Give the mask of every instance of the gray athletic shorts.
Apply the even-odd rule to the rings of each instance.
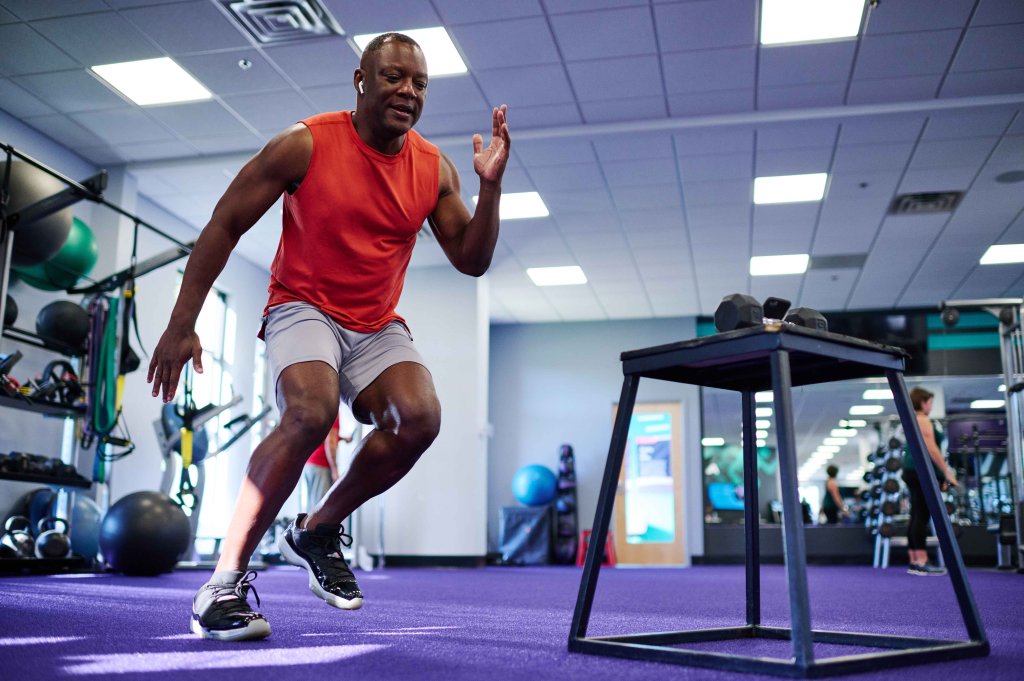
[[[264,333],[268,363],[272,367],[275,390],[282,371],[293,364],[311,361],[322,361],[338,371],[341,398],[350,408],[358,395],[389,367],[402,362],[414,362],[425,366],[425,362],[414,346],[411,334],[402,323],[394,321],[376,333],[359,333],[345,329],[313,305],[302,302],[290,302],[270,307],[266,318]]]

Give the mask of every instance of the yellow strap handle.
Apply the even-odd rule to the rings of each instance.
[[[193,457],[193,431],[192,431],[183,427],[180,430],[182,466],[186,470],[191,466]]]

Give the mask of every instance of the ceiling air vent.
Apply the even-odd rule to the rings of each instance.
[[[325,8],[321,5],[319,0],[220,0],[222,4],[236,21],[251,35],[262,44],[273,44],[332,35],[343,35],[342,29]]]
[[[954,210],[963,196],[963,192],[950,191],[948,192],[940,192],[918,193],[900,195],[896,197],[890,207],[889,214],[894,215],[912,215],[949,212]]]

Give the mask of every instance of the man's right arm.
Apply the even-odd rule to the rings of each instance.
[[[304,124],[296,124],[274,138],[242,168],[218,202],[208,223],[200,235],[188,260],[179,294],[166,329],[153,353],[147,380],[153,383],[153,396],[162,392],[164,403],[173,400],[182,367],[191,357],[197,371],[201,372],[201,345],[194,331],[195,324],[208,293],[238,241],[292,184],[301,181],[308,167],[313,147],[312,135]]]

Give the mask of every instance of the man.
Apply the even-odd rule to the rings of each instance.
[[[168,326],[153,354],[148,378],[166,403],[173,399],[182,365],[190,358],[201,372],[201,344],[193,328],[204,298],[240,237],[285,193],[282,238],[271,270],[270,297],[263,328],[281,412],[280,424],[253,452],[214,575],[194,598],[191,630],[201,637],[222,640],[258,639],[270,635],[269,623],[246,602],[253,573],[246,573],[248,558],[300,478],[308,453],[324,440],[343,397],[358,420],[374,427],[356,451],[349,470],[308,515],[300,515],[279,545],[285,558],[308,569],[311,590],[330,604],[347,610],[361,607],[362,595],[340,552],[341,519],[403,477],[437,436],[441,409],[430,377],[402,319],[394,312],[418,230],[427,218],[443,251],[459,272],[478,277],[488,270],[498,235],[500,186],[511,144],[503,105],[492,112],[491,144],[485,149],[480,135],[473,135],[474,169],[480,178],[479,201],[472,217],[461,199],[459,174],[449,159],[412,130],[423,109],[428,81],[425,59],[418,45],[405,35],[389,33],[369,43],[353,76],[357,102],[355,111],[316,115],[276,135],[239,173],[216,206],[191,255]]]

